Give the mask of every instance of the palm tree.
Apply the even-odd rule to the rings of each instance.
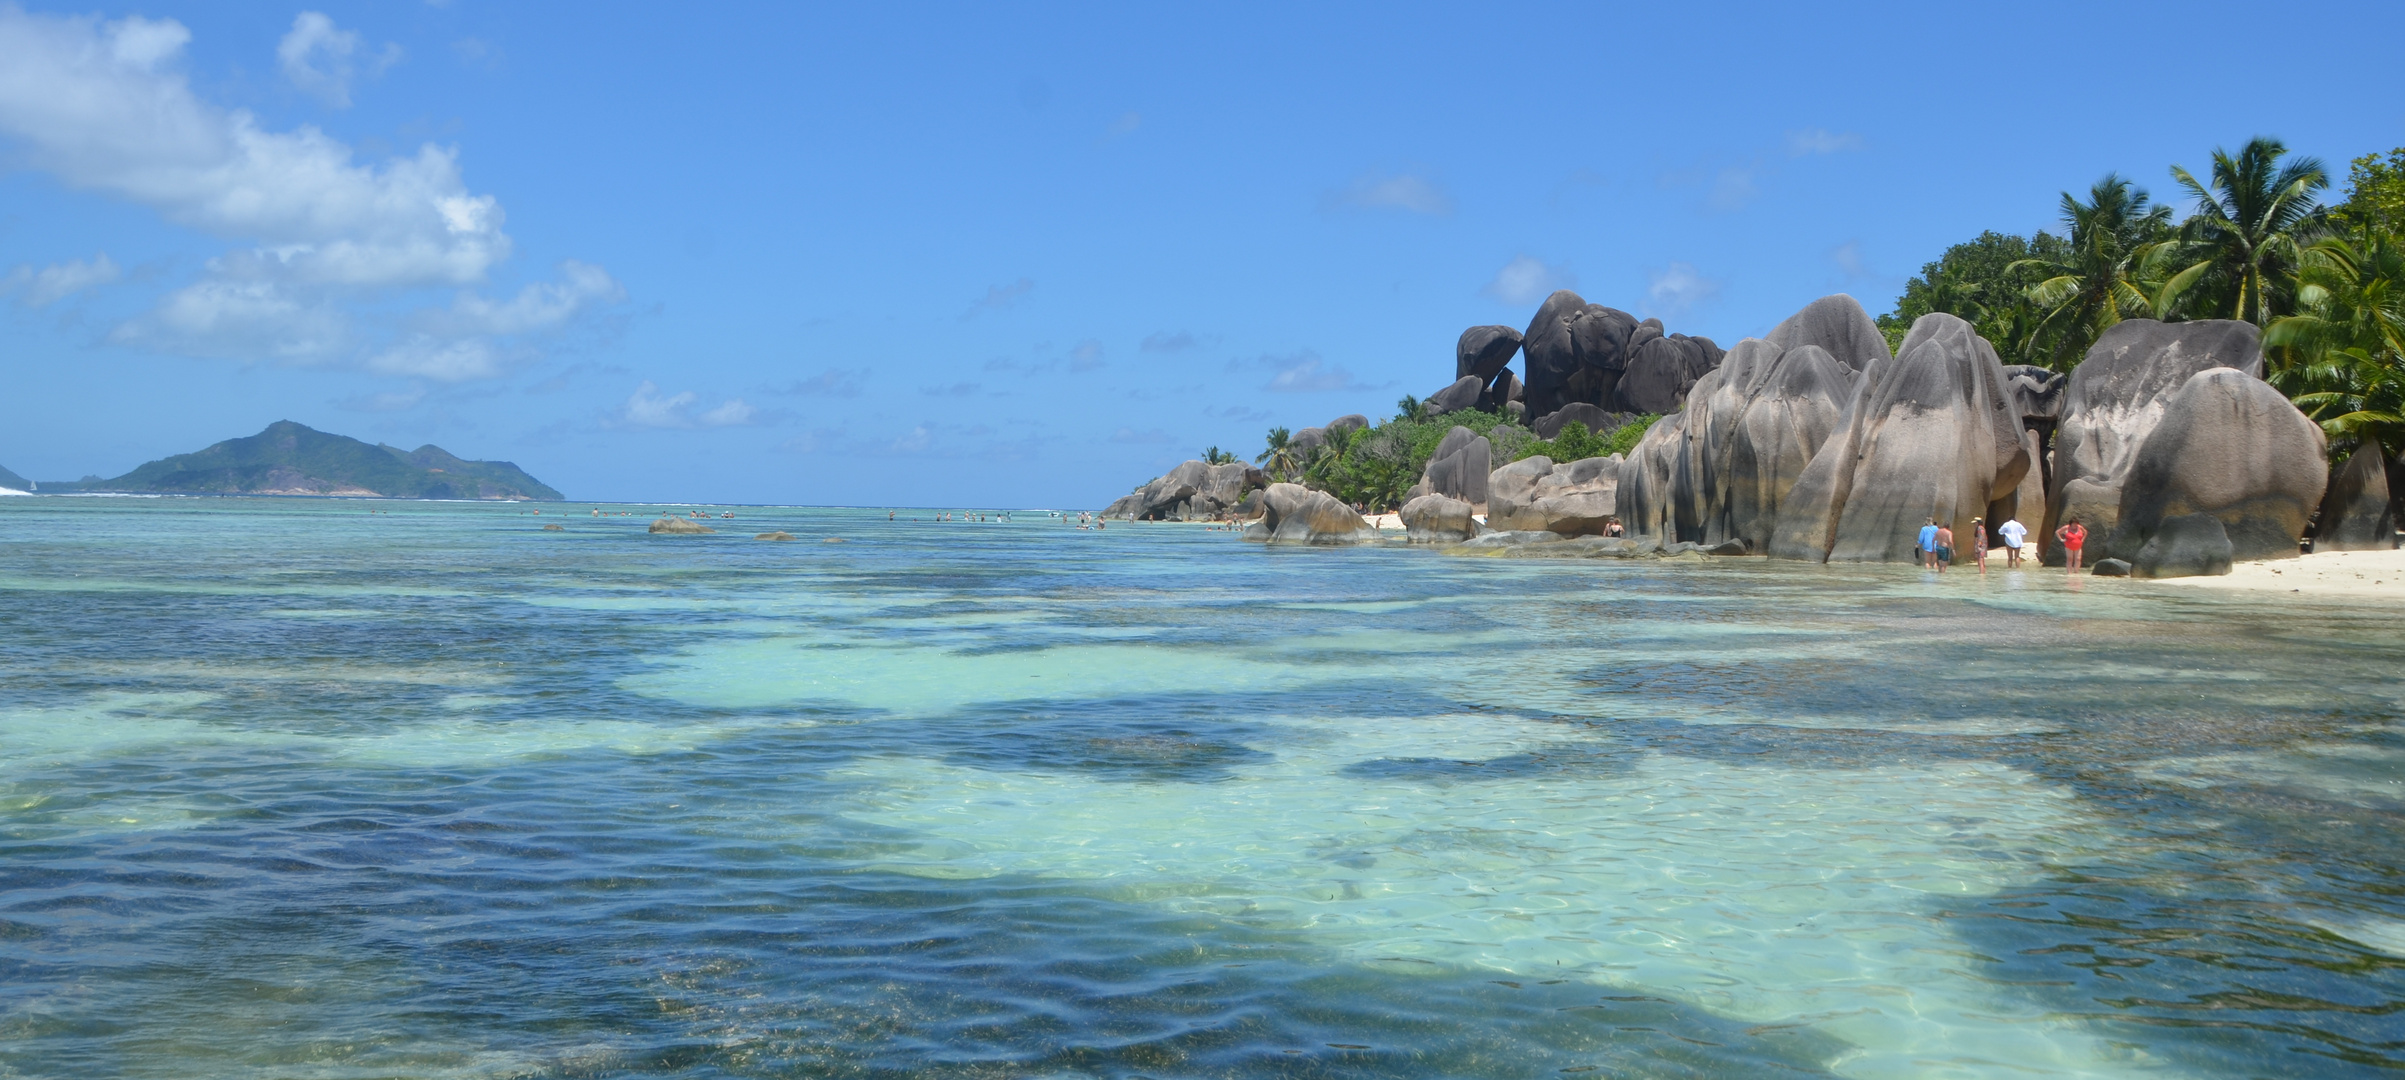
[[[1271,477],[1283,479],[1293,476],[1303,465],[1300,455],[1292,443],[1292,436],[1289,429],[1281,426],[1270,429],[1267,434],[1267,448],[1255,459]]]
[[[1408,395],[1398,400],[1398,420],[1418,421],[1427,419],[1427,405],[1414,396]]]
[[[1235,463],[1239,460],[1235,454],[1213,445],[1206,448],[1203,453],[1202,459],[1205,464],[1214,466],[1218,465]]]
[[[2288,278],[2300,265],[2299,232],[2319,217],[2321,209],[2313,193],[2329,186],[2327,172],[2319,158],[2300,157],[2279,165],[2286,148],[2278,139],[2260,136],[2248,142],[2235,156],[2216,148],[2209,187],[2178,165],[2171,174],[2196,201],[2196,212],[2183,224],[2180,248],[2182,260],[2194,260],[2162,289],[2166,302],[2176,303],[2180,294],[2202,282],[2206,288],[2199,309],[2263,326],[2292,307]]]
[[[2352,239],[2331,235],[2300,249],[2295,301],[2300,313],[2274,320],[2265,333],[2266,350],[2283,361],[2271,378],[2336,441],[2378,442],[2391,454],[2405,448],[2405,250],[2396,239],[2366,227]]]
[[[2066,357],[2077,358],[2102,332],[2127,317],[2144,317],[2158,309],[2140,285],[2148,257],[2170,231],[2170,208],[2150,205],[2148,193],[2110,172],[2091,187],[2089,201],[2084,204],[2068,191],[2061,194],[2060,213],[2069,234],[2067,250],[2057,257],[2033,258],[2012,263],[2010,270],[2033,269],[2048,275],[2025,294],[2039,313],[2024,347],[2033,360],[2040,340],[2051,343],[2047,363],[2058,368]]]

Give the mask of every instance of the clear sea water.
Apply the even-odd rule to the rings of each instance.
[[[1497,560],[1410,550],[1270,550],[1191,525],[1079,531],[1026,511],[1013,523],[886,523],[884,512],[745,508],[713,538],[647,536],[648,512],[601,520],[508,506],[291,500],[17,498],[0,500],[0,1077],[1664,1077],[2397,1076],[2405,1059],[2405,624],[2393,608],[2238,595],[2149,583],[1764,563]]]

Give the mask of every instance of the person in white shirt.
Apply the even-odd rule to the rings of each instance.
[[[2015,518],[2010,518],[1996,529],[2006,548],[2008,560],[2008,568],[2018,568],[2021,564],[2027,528]]]

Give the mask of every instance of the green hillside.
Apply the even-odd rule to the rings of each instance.
[[[412,452],[318,431],[292,421],[277,421],[255,436],[226,440],[199,451],[152,461],[114,479],[43,485],[45,491],[58,488],[139,493],[373,495],[402,498],[562,500],[564,496],[508,462],[467,461],[430,444]]]
[[[29,491],[33,486],[31,482],[3,467],[0,467],[0,487],[23,491]]]

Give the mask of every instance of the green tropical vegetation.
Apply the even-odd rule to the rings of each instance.
[[[1283,427],[1269,429],[1264,450],[1254,459],[1274,481],[1295,482],[1330,493],[1346,502],[1376,510],[1396,510],[1420,478],[1442,439],[1458,425],[1488,439],[1495,465],[1541,455],[1560,462],[1627,452],[1658,417],[1642,415],[1608,433],[1592,433],[1581,423],[1566,424],[1552,440],[1541,439],[1516,417],[1504,411],[1470,410],[1430,417],[1423,401],[1408,396],[1400,400],[1393,418],[1363,429],[1328,432],[1327,442],[1306,452],[1295,445],[1293,432]]]
[[[2256,137],[2234,151],[2215,149],[2202,176],[2175,164],[2168,171],[2184,206],[2162,204],[2130,179],[2108,172],[2081,197],[2065,191],[2058,205],[2060,230],[2026,237],[1990,232],[1949,248],[1908,282],[1892,311],[1877,320],[1893,349],[1920,315],[1945,311],[1970,321],[2006,361],[2068,371],[2106,330],[2123,319],[2238,319],[2263,328],[2268,378],[2330,435],[2334,459],[2372,442],[2393,456],[2405,450],[2405,147],[2352,159],[2343,200],[2325,203],[2331,172],[2318,158],[2292,154],[2277,138]]]

